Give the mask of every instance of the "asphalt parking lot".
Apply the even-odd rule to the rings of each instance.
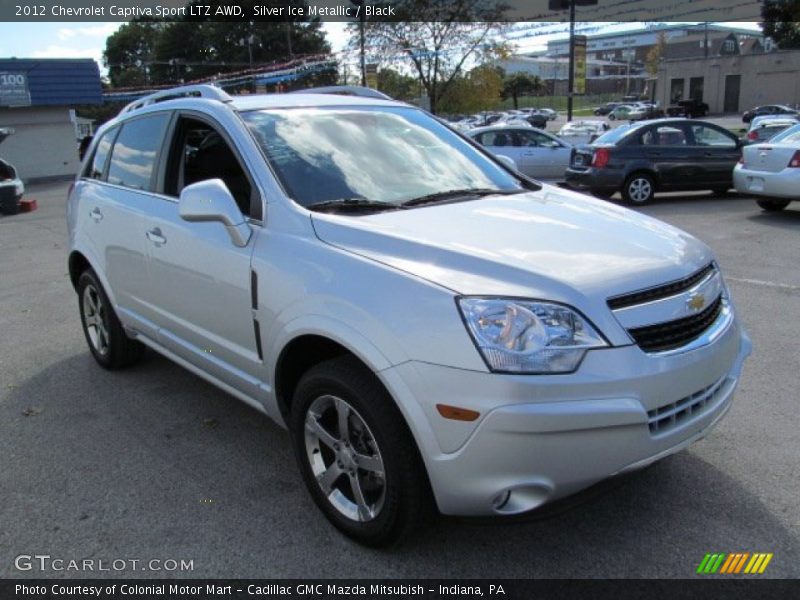
[[[543,518],[511,522],[445,519],[405,545],[388,551],[365,550],[336,533],[313,505],[296,472],[287,434],[265,417],[153,352],[140,365],[122,372],[104,372],[91,358],[80,330],[76,298],[67,276],[65,206],[67,183],[30,186],[28,196],[38,200],[37,212],[0,218],[0,548],[0,577],[165,576],[163,571],[124,570],[101,573],[15,569],[15,556],[41,554],[64,559],[193,560],[193,570],[170,572],[170,577],[691,577],[706,552],[774,552],[765,577],[800,577],[800,442],[798,414],[800,359],[800,202],[777,214],[764,214],[748,197],[690,194],[660,199],[642,211],[695,233],[715,250],[754,346],[732,410],[715,431],[693,447]]]

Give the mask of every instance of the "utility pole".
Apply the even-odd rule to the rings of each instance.
[[[575,48],[575,41],[574,37],[575,25],[575,0],[569,0],[570,22],[569,45],[569,60],[568,83],[568,89],[567,110],[568,108],[567,122],[571,122],[573,115],[574,70]]]
[[[359,13],[360,52],[361,86],[366,87],[367,86],[366,79],[365,47],[365,11],[363,7],[365,0],[349,0],[352,4],[360,8]]]

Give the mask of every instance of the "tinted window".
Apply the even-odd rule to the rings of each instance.
[[[770,140],[773,143],[781,142],[782,143],[794,143],[800,141],[800,125],[796,125],[791,127],[780,133]]]
[[[95,179],[101,179],[104,172],[107,159],[115,136],[118,132],[117,127],[104,134],[97,144],[94,155],[87,168],[86,176]]]
[[[169,116],[166,112],[155,115],[141,118],[125,123],[113,147],[112,155],[108,173],[107,182],[136,189],[149,190],[152,176],[155,166],[155,160],[162,143],[164,134],[169,120]]]
[[[695,140],[695,144],[701,146],[732,147],[736,147],[736,142],[733,138],[718,130],[704,125],[692,125],[691,127]]]
[[[637,126],[628,124],[610,130],[605,133],[596,140],[595,144],[614,144],[629,134]]]
[[[533,131],[518,131],[514,132],[515,137],[514,142],[514,146],[529,147],[535,147],[539,146],[544,147],[549,147],[558,146],[559,144],[547,136],[541,133]]]
[[[186,118],[182,118],[176,130],[176,136],[166,178],[166,193],[177,197],[185,186],[202,181],[217,178],[223,180],[244,215],[250,215],[251,207],[251,185],[235,154],[223,137],[211,126],[201,121]]]

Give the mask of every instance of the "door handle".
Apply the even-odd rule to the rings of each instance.
[[[166,238],[162,234],[161,229],[157,227],[146,232],[146,237],[157,246],[161,245],[166,244]]]
[[[94,221],[98,223],[102,220],[103,216],[99,208],[95,207],[90,213],[90,216]]]

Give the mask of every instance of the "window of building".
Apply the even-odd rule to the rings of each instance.
[[[107,182],[139,190],[152,190],[151,182],[158,154],[163,142],[164,134],[170,117],[169,113],[160,113],[125,122],[114,144],[108,171]]]
[[[689,92],[689,98],[695,100],[702,101],[704,92],[704,77],[690,77]]]

